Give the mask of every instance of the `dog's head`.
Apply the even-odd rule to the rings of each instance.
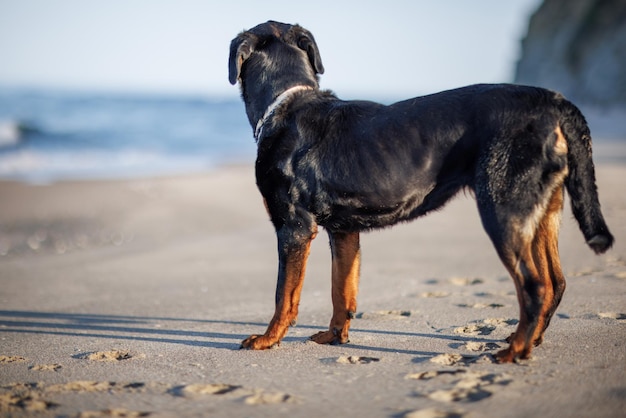
[[[239,81],[243,90],[247,81],[257,83],[264,82],[275,83],[279,82],[288,83],[297,82],[309,85],[317,86],[317,74],[322,74],[324,70],[317,45],[311,33],[307,30],[297,25],[291,25],[272,21],[268,21],[240,34],[231,41],[229,63],[229,82],[234,85]]]

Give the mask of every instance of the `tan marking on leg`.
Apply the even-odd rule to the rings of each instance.
[[[532,345],[538,345],[546,325],[545,324],[547,313],[552,305],[554,297],[554,293],[549,266],[547,247],[551,238],[549,230],[545,228],[543,222],[541,222],[532,245],[532,258],[537,271],[537,279],[539,283],[543,288],[543,302],[538,313],[537,326],[533,333],[532,341]]]
[[[555,179],[555,185],[545,204],[538,205],[537,209],[518,231],[517,240],[514,245],[517,251],[512,250],[507,252],[503,260],[515,283],[520,309],[520,320],[517,330],[509,337],[510,347],[497,354],[500,362],[510,362],[519,358],[524,359],[530,356],[533,346],[542,342],[543,334],[561,298],[564,288],[564,279],[561,269],[558,251],[558,232],[560,224],[560,215],[563,204],[563,189],[562,182],[566,171],[559,173]],[[530,312],[537,318],[534,322],[527,316]],[[511,230],[520,223],[511,222]],[[526,310],[533,306],[536,312]],[[539,221],[535,219],[542,215]],[[531,228],[536,225],[535,231]]]
[[[311,339],[321,344],[332,343],[338,343],[342,344],[348,342],[348,336],[350,320],[356,311],[359,276],[360,264],[360,254],[359,233],[338,233],[331,236],[332,249],[332,290],[333,314],[328,331],[323,331],[311,337]]]
[[[537,329],[534,338],[534,344],[539,345],[543,340],[543,335],[562,297],[565,287],[565,279],[561,269],[560,260],[558,249],[558,239],[563,201],[563,191],[562,187],[554,191],[544,217],[539,226],[537,234],[533,244],[533,255],[535,263],[538,267],[540,276],[543,277],[547,290],[545,303],[541,312],[543,326]]]
[[[276,306],[275,312],[264,335],[253,335],[243,341],[241,345],[244,348],[248,348],[258,350],[270,348],[279,343],[286,334],[290,325],[295,322],[298,314],[298,309],[300,297],[305,275],[307,261],[310,251],[311,242],[315,237],[317,233],[316,229],[309,239],[301,248],[291,250],[286,256],[284,270],[284,282],[281,294],[280,301]]]
[[[503,258],[503,261],[513,280],[515,285],[519,308],[519,322],[515,332],[506,340],[510,343],[509,347],[497,353],[496,356],[497,360],[502,363],[510,363],[521,357],[525,350],[526,345],[525,342],[529,324],[529,320],[527,316],[527,312],[525,308],[529,302],[524,288],[525,281],[523,269],[530,270],[534,269],[534,265],[530,253],[530,244],[526,242],[523,246],[525,255],[516,256],[511,253],[509,257]],[[531,261],[530,266],[526,265],[522,268],[522,263],[530,258]]]

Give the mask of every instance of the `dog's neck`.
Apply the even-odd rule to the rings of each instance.
[[[257,142],[259,141],[263,132],[263,128],[265,124],[272,115],[277,108],[287,100],[291,98],[295,93],[305,90],[310,90],[314,89],[310,86],[300,85],[296,85],[284,91],[284,92],[277,96],[275,100],[269,105],[261,118],[257,122],[255,130],[254,137]]]

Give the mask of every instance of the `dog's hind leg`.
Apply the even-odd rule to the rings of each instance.
[[[550,321],[560,302],[565,291],[566,283],[561,267],[558,249],[558,238],[563,202],[563,190],[560,186],[553,194],[546,209],[546,213],[540,222],[531,245],[532,257],[539,276],[545,287],[544,300],[539,316],[542,320],[542,326],[536,328],[533,340],[534,347],[540,345],[543,340],[543,334],[549,325]],[[506,340],[510,343],[515,337],[515,332]]]
[[[348,335],[350,320],[354,317],[356,310],[360,263],[359,232],[354,233],[329,233],[332,253],[332,292],[333,314],[328,331],[319,332],[310,338],[314,341],[321,344],[343,344],[348,342]]]
[[[498,353],[497,357],[500,362],[511,362],[516,360],[529,358],[533,347],[542,343],[544,333],[561,299],[565,289],[565,279],[561,269],[558,248],[558,237],[561,212],[563,205],[563,189],[562,185],[555,188],[545,205],[536,206],[534,213],[521,219],[514,215],[500,217],[504,227],[491,223],[487,230],[493,241],[500,257],[515,282],[520,310],[520,318],[517,330],[506,340],[511,344],[508,348]]]
[[[518,328],[508,339],[510,346],[496,355],[499,362],[512,362],[516,359],[528,359],[534,345],[539,342],[553,312],[563,292],[563,281],[558,258],[557,246],[558,222],[557,218],[562,204],[562,188],[558,188],[553,194],[547,205],[535,208],[534,213],[522,216],[509,206],[491,205],[491,212],[478,202],[485,226],[503,263],[509,272],[515,284],[520,310]]]
[[[300,224],[298,229],[284,226],[277,232],[279,259],[279,267],[276,294],[276,306],[274,315],[264,335],[253,335],[242,341],[241,348],[248,348],[258,350],[267,349],[279,343],[286,334],[289,326],[295,324],[297,317],[301,291],[304,280],[306,264],[310,250],[310,246],[317,233],[317,225],[312,225],[310,229],[303,229]]]
[[[559,219],[563,201],[563,185],[568,173],[567,156],[567,143],[558,126],[554,128],[552,117],[546,113],[546,119],[534,121],[533,129],[504,131],[501,136],[488,141],[479,160],[474,187],[481,219],[503,263],[515,282],[520,311],[520,319],[516,332],[509,337],[510,346],[497,354],[498,361],[507,362],[528,358],[534,346],[542,341],[543,334],[562,296],[565,285],[558,254],[558,239]]]
[[[552,282],[549,275],[544,275],[544,265],[536,264],[534,245],[532,241],[523,239],[514,244],[508,243],[498,250],[503,263],[511,275],[515,284],[520,311],[519,316],[519,322],[516,330],[507,340],[510,344],[508,348],[497,353],[496,357],[499,362],[508,363],[516,360],[529,358],[536,339],[540,336],[547,325],[546,317],[554,299]],[[543,261],[546,257],[542,255]]]
[[[532,245],[534,262],[538,269],[540,277],[549,277],[550,281],[546,281],[546,287],[551,287],[551,291],[546,293],[551,296],[551,300],[546,300],[541,315],[543,318],[543,328],[538,328],[534,337],[534,345],[539,345],[543,340],[543,335],[549,324],[551,319],[561,300],[566,286],[565,278],[561,268],[558,247],[558,239],[563,203],[563,188],[559,187],[554,191],[552,196],[546,209],[546,213],[539,225]]]

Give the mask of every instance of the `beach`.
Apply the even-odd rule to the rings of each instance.
[[[624,190],[626,145],[622,142],[595,148],[599,194],[606,220],[617,240],[614,248],[598,257],[587,247],[567,204],[564,210],[559,251],[569,287],[541,345],[533,351],[532,359],[513,364],[494,364],[492,354],[507,345],[504,340],[515,328],[519,313],[514,286],[482,228],[471,192],[461,193],[442,210],[408,224],[361,235],[362,265],[357,317],[352,323],[349,344],[324,347],[307,340],[310,335],[327,328],[332,311],[330,292],[330,256],[326,234],[319,234],[311,250],[298,321],[278,348],[259,352],[238,349],[242,339],[253,333],[262,333],[273,313],[277,263],[275,235],[255,185],[253,164],[231,165],[192,175],[36,184],[0,181],[0,416],[141,417],[277,417],[349,416],[370,417],[614,417],[626,414],[626,197]]]

